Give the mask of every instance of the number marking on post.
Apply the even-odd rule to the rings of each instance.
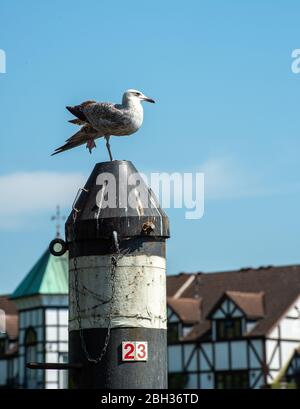
[[[147,361],[148,359],[148,342],[146,341],[124,341],[126,342],[122,342],[122,361]]]

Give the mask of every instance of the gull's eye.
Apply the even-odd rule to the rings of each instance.
[[[138,92],[135,93],[136,96],[140,96],[142,94]]]

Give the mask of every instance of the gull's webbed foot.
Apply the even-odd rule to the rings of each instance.
[[[86,148],[88,149],[90,154],[92,153],[92,149],[96,147],[96,145],[94,139],[89,139],[87,142]]]

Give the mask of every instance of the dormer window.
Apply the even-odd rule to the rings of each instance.
[[[211,321],[212,327],[212,339],[215,341],[222,341],[241,338],[253,330],[257,324],[257,321],[264,316],[264,292],[255,293],[251,293],[232,291],[226,291],[219,299],[218,301],[207,315],[207,319]]]
[[[183,325],[182,328],[182,336],[184,337],[190,333],[193,327],[193,325]]]
[[[30,327],[26,330],[24,342],[25,348],[25,359],[26,363],[36,362],[37,360],[37,336],[36,332],[33,327]],[[25,383],[27,388],[33,389],[37,387],[37,371],[25,368]]]
[[[195,299],[191,298],[180,298],[168,297],[167,301],[168,303],[168,344],[177,343],[185,337],[190,333],[195,324],[199,323],[201,315],[202,298]]]
[[[234,318],[228,317],[230,318],[220,319],[216,320],[216,335],[218,340],[227,340],[241,337],[242,335],[242,320],[239,318]]]

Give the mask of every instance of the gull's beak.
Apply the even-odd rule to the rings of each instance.
[[[140,98],[143,100],[151,103],[155,103],[155,101],[153,99],[149,98],[144,95]]]

